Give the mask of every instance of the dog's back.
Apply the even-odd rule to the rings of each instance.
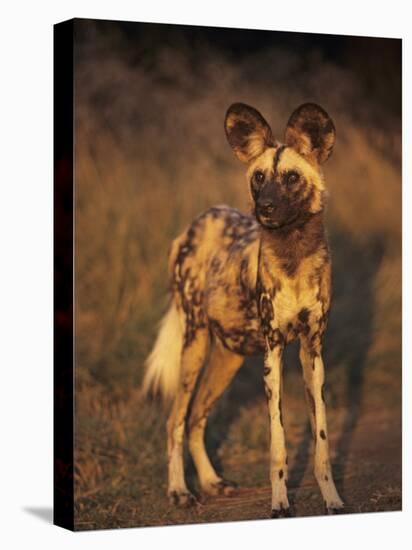
[[[233,208],[220,206],[209,209],[194,220],[190,227],[173,243],[170,261],[171,282],[173,299],[178,308],[182,310],[185,320],[185,342],[187,346],[198,329],[206,326],[232,351],[244,355],[263,351],[263,340],[259,336],[256,300],[256,284],[259,244],[259,230],[257,222],[250,216],[244,214]]]

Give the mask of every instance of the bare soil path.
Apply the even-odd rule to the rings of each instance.
[[[345,513],[352,513],[397,510],[401,510],[401,478],[402,474],[401,463],[401,427],[396,414],[378,413],[371,412],[361,417],[353,433],[342,435],[350,438],[344,462],[333,460],[336,484],[345,502]],[[270,485],[239,489],[234,497],[217,497],[209,500],[199,507],[199,521],[215,515],[221,520],[226,516],[228,520],[235,519],[250,519],[267,518],[270,507]],[[297,463],[296,456],[290,468],[289,494],[297,516],[313,516],[325,514],[321,497],[311,469],[311,457],[305,465]],[[331,448],[336,449],[338,437],[330,434]],[[239,471],[253,468],[253,464],[238,464]],[[310,455],[312,443],[308,449]]]
[[[96,446],[95,455],[104,457],[104,462],[99,462],[100,474],[107,474],[107,483],[98,484],[95,488],[78,496],[76,530],[94,529],[264,519],[270,518],[270,500],[268,434],[266,404],[263,398],[247,404],[231,424],[224,419],[224,410],[233,408],[231,402],[223,403],[211,420],[209,442],[212,459],[224,476],[238,483],[236,494],[229,497],[204,497],[198,493],[198,487],[192,464],[187,460],[187,477],[189,484],[199,497],[199,504],[189,509],[179,509],[170,505],[166,497],[166,466],[164,448],[164,420],[152,404],[139,412],[147,421],[147,432],[142,433],[143,424],[136,425],[135,419],[131,421],[129,435],[126,421],[126,439],[135,444],[135,450],[128,444],[119,449],[115,456]],[[329,435],[332,464],[336,485],[345,503],[345,513],[356,513],[400,510],[402,506],[401,408],[399,403],[379,407],[375,398],[369,405],[329,408]],[[313,445],[303,400],[289,396],[284,417],[289,457],[289,496],[297,517],[324,515],[323,502],[313,474]],[[137,436],[138,432],[147,442],[146,448]],[[102,433],[97,433],[96,439],[101,445]],[[107,440],[110,449],[114,446]]]

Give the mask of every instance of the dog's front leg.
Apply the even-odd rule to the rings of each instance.
[[[328,436],[326,416],[326,409],[323,390],[325,381],[324,366],[320,350],[320,345],[316,351],[304,341],[301,344],[300,356],[302,364],[311,419],[315,442],[315,476],[318,482],[324,501],[327,512],[331,514],[336,513],[343,508],[343,503],[338,494],[333,480],[329,454]]]
[[[265,390],[268,402],[270,420],[271,436],[270,459],[270,472],[272,491],[272,518],[291,516],[288,499],[286,483],[288,475],[287,456],[281,410],[282,404],[281,398],[282,388],[282,354],[283,348],[281,345],[277,345],[271,349],[269,344],[265,355],[264,372],[264,378]]]

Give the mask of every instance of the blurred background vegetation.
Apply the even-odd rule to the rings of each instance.
[[[396,40],[259,31],[76,20],[75,64],[76,336],[76,499],[77,529],[263,517],[267,506],[260,501],[222,511],[211,503],[202,513],[171,511],[165,499],[166,473],[164,411],[160,403],[143,401],[139,390],[144,360],[152,345],[157,325],[167,305],[167,254],[172,239],[203,209],[222,202],[249,212],[244,166],[236,160],[227,143],[222,126],[226,109],[232,102],[241,101],[255,106],[271,124],[275,135],[281,141],[289,115],[301,102],[314,101],[323,106],[335,121],[338,136],[334,152],[325,169],[329,198],[327,222],[333,257],[334,297],[325,350],[331,425],[338,433],[335,449],[343,485],[351,455],[356,463],[356,447],[350,447],[357,429],[379,413],[395,432],[400,429],[401,372],[401,42]],[[262,487],[262,498],[266,503],[268,434],[260,367],[249,359],[213,413],[208,436],[215,462],[251,487]],[[296,350],[292,347],[286,358],[287,418],[296,465],[295,487],[301,486],[307,467],[307,430]],[[400,507],[400,470],[398,481],[383,481],[367,498],[350,495],[353,512]],[[388,460],[383,443],[376,451],[377,464],[400,464],[400,435]],[[317,513],[318,508],[309,500],[301,510],[302,515]],[[358,479],[370,479],[362,471]]]

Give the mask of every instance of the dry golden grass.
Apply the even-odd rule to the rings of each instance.
[[[373,97],[365,98],[360,85],[349,71],[322,60],[317,52],[306,53],[304,65],[296,54],[274,48],[236,63],[208,48],[198,50],[195,60],[184,51],[165,46],[138,60],[113,38],[96,36],[78,46],[76,72],[76,378],[76,472],[77,524],[79,528],[198,521],[197,515],[179,516],[158,509],[165,489],[164,414],[158,403],[143,402],[138,389],[144,362],[167,301],[166,263],[170,242],[203,208],[222,203],[249,210],[244,170],[225,141],[223,119],[227,107],[236,100],[255,105],[272,124],[275,136],[281,140],[289,113],[303,101],[317,101],[329,111],[337,128],[337,146],[325,170],[330,197],[327,217],[334,261],[335,294],[326,347],[330,404],[338,409],[352,403],[357,415],[363,408],[377,406],[390,408],[400,400],[401,254],[400,122],[380,109]],[[265,415],[260,416],[262,401],[260,369],[246,369],[235,382],[230,402],[222,401],[223,421],[213,423],[217,448],[230,427],[229,442],[236,443],[233,456],[247,444],[265,454],[267,440]],[[297,367],[290,366],[289,393],[296,401],[300,395]],[[266,468],[258,466],[249,483],[266,483]],[[231,463],[226,444],[222,445],[222,458]],[[246,403],[241,412],[235,405],[236,399]],[[246,424],[253,421],[253,442]],[[293,352],[288,363],[295,364]],[[210,513],[204,520],[218,517]]]

